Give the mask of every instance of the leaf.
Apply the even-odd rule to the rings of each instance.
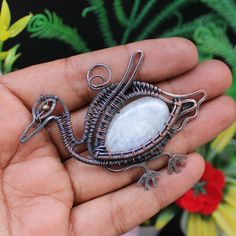
[[[211,143],[210,147],[217,153],[221,153],[230,142],[236,132],[236,122],[234,122],[231,126],[218,135]]]
[[[129,23],[129,21],[124,10],[122,5],[122,1],[120,0],[114,0],[113,3],[113,9],[116,17],[118,21],[121,26],[127,26]]]
[[[236,100],[236,67],[234,67],[233,69],[232,67],[232,72],[233,78],[231,86],[227,91],[226,94],[232,97]],[[233,53],[236,55],[236,52]]]
[[[0,60],[4,60],[7,56],[8,55],[8,51],[3,51],[5,52],[0,52]]]
[[[85,8],[84,8],[81,14],[81,15],[84,19],[86,17],[88,13],[95,11],[96,9],[100,7],[101,6],[90,6]]]
[[[209,13],[209,14],[201,16],[189,22],[182,24],[176,26],[166,31],[159,36],[164,37],[170,37],[179,36],[183,37],[192,38],[194,32],[198,26],[208,24],[212,22],[217,23],[215,22],[219,20],[219,16],[216,15],[212,13]]]
[[[20,44],[18,44],[16,45],[8,51],[8,54],[4,62],[4,68],[3,73],[5,74],[11,72],[13,68],[13,66],[16,60],[20,57],[21,53],[17,53],[18,47],[19,49]]]
[[[155,228],[159,230],[166,226],[173,218],[176,214],[177,212],[175,208],[171,208],[170,207],[166,208],[160,211],[160,212],[157,217],[155,224]]]
[[[180,228],[184,235],[188,234],[187,233],[187,227],[188,223],[189,213],[185,211],[184,210],[180,220]]]
[[[23,31],[25,27],[26,27],[30,20],[32,16],[32,14],[30,14],[28,15],[24,17],[23,17],[17,21],[10,27],[8,31],[9,31],[10,35],[11,38],[15,37],[17,35],[22,31]]]
[[[134,22],[133,29],[137,29],[140,24],[141,24],[143,19],[147,16],[148,16],[148,13],[154,5],[155,3],[156,5],[156,0],[151,0],[147,1],[147,2],[142,9],[142,10],[137,16],[137,17]]]
[[[203,51],[200,49],[198,49],[198,52],[199,62],[202,62],[208,60],[213,59],[213,54],[212,53],[208,53],[204,51]]]
[[[231,26],[235,33],[236,31],[236,6],[235,1],[229,0],[201,0],[201,2],[202,2],[208,6],[210,8],[215,11],[225,19]]]
[[[104,6],[104,1],[102,0],[88,0],[88,1],[92,7],[95,7],[95,9],[94,11],[97,17],[99,28],[100,30],[106,46],[109,47],[111,47],[117,44],[112,33],[110,25],[108,18],[106,9]],[[100,6],[98,7],[96,8],[96,6]]]
[[[11,19],[11,15],[10,10],[8,4],[6,0],[3,0],[2,3],[1,11],[0,16],[0,30],[4,29],[5,30],[9,27]]]
[[[139,6],[141,2],[142,1],[137,0],[135,1],[134,1],[130,16],[129,15],[128,23],[124,32],[121,42],[121,44],[124,44],[128,42],[129,35],[130,35],[132,30],[137,29],[142,22],[146,15],[147,17],[148,13],[156,2],[156,0],[150,0],[144,5],[139,13],[138,12]]]
[[[230,166],[223,168],[224,174],[227,176],[231,177],[236,178],[236,164],[231,164]]]
[[[145,27],[144,29],[138,36],[135,40],[136,41],[142,40],[146,38],[151,34],[152,34],[157,27],[163,22],[167,19],[171,17],[176,11],[185,5],[189,3],[190,3],[190,1],[182,0],[173,0],[175,1],[171,1],[160,13],[153,17],[150,21]]]
[[[124,32],[123,35],[121,42],[121,44],[126,44],[129,36],[133,28],[134,20],[136,17],[138,11],[139,5],[140,7],[141,0],[135,0],[129,17],[129,23]]]
[[[236,187],[236,179],[228,176],[227,175],[226,180],[227,184],[235,185]]]
[[[0,29],[0,41],[4,42],[5,41],[9,38],[10,34],[7,30],[2,29],[1,31]]]
[[[44,14],[38,14],[32,17],[32,18],[28,25],[27,29],[30,34],[31,32],[31,37],[35,37],[47,39],[56,39],[61,41],[69,45],[77,52],[85,52],[89,51],[89,49],[86,44],[86,43],[78,33],[77,30],[64,24],[62,19],[53,12],[48,11],[50,10],[46,10],[45,9]]]
[[[235,236],[236,228],[236,223],[235,225],[236,217],[233,217],[230,211],[226,208],[226,204],[220,204],[218,208],[212,215],[214,219],[216,222],[225,233],[229,236]],[[234,211],[235,213],[235,210]]]
[[[234,52],[233,51],[233,47],[226,33],[226,29],[213,23],[211,23],[206,26],[202,25],[201,25],[194,30],[193,38],[197,45],[199,50],[206,53],[210,53],[218,57],[222,57],[232,68],[236,67],[236,56]]]

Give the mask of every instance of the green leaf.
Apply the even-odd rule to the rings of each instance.
[[[172,207],[168,207],[162,210],[158,214],[155,224],[156,229],[160,230],[161,229],[167,225],[173,218],[176,214],[177,212],[176,208]]]
[[[158,14],[152,19],[150,21],[145,27],[143,31],[139,34],[135,41],[139,41],[144,39],[148,37],[149,35],[153,33],[155,29],[157,29],[158,26],[167,19],[174,15],[178,9],[179,9],[189,3],[190,3],[190,1],[184,0],[173,0]]]
[[[30,20],[32,16],[32,14],[28,14],[30,15],[23,17],[17,21],[10,27],[8,31],[9,31],[10,35],[11,38],[15,37],[17,35],[26,27]]]
[[[236,100],[236,67],[232,69],[233,80],[232,81],[231,87],[227,90],[226,94],[232,97]],[[235,54],[236,56],[236,51]]]
[[[7,56],[8,55],[8,51],[3,51],[5,52],[0,52],[0,60],[4,60]]]
[[[10,10],[8,4],[6,0],[3,0],[2,3],[0,17],[0,30],[2,29],[6,30],[9,27],[11,19],[11,15]]]
[[[16,45],[8,51],[8,54],[4,62],[3,69],[4,67],[3,72],[5,74],[11,72],[13,70],[13,66],[16,60],[20,57],[21,53],[17,53],[18,47],[19,49],[20,44],[18,44]]]
[[[229,0],[199,0],[208,6],[210,8],[215,11],[225,19],[231,26],[235,33],[236,31],[236,6],[235,1]]]
[[[183,37],[192,38],[194,32],[198,26],[203,25],[209,24],[209,23],[218,21],[220,17],[212,13],[209,13],[209,14],[201,16],[189,22],[182,24],[176,26],[164,32],[159,36],[164,37],[170,37],[179,36]]]
[[[231,164],[233,165],[227,167],[223,169],[225,175],[229,177],[236,178],[236,162],[235,164]]]
[[[95,11],[96,9],[100,7],[101,6],[90,6],[85,8],[84,8],[81,14],[81,15],[84,19],[86,17],[88,13]]]
[[[28,25],[27,29],[30,34],[31,32],[31,37],[36,37],[46,39],[56,39],[65,43],[66,44],[70,45],[76,52],[86,52],[90,50],[87,46],[85,42],[82,38],[78,33],[77,30],[64,24],[62,19],[53,12],[48,11],[50,10],[46,10],[45,9],[44,14],[38,14],[32,17],[32,18]]]
[[[225,30],[222,26],[220,27],[213,23],[209,23],[211,24],[205,25],[207,26],[201,25],[195,29],[193,36],[194,41],[196,42],[199,49],[203,52],[207,53],[211,53],[215,56],[219,56],[223,58],[232,68],[236,67],[236,56],[234,52],[233,51],[233,47],[226,33],[226,28]]]
[[[186,236],[187,233],[187,228],[189,215],[188,212],[185,211],[184,210],[180,220],[180,227],[182,231]]]
[[[116,17],[118,21],[121,26],[127,26],[129,23],[129,21],[124,10],[122,5],[122,1],[120,0],[114,0],[113,3],[113,9]]]
[[[129,23],[124,32],[121,42],[121,44],[126,44],[129,36],[133,27],[134,20],[136,17],[138,11],[139,5],[140,7],[141,0],[135,0],[133,5],[129,19]]]
[[[236,123],[235,121],[232,125],[222,132],[212,141],[210,146],[211,148],[211,149],[215,150],[216,153],[221,153],[230,142],[234,136],[236,132]]]
[[[137,17],[134,22],[133,25],[133,29],[137,29],[138,27],[142,22],[145,17],[148,16],[148,13],[157,1],[155,0],[149,0],[143,7],[141,12],[137,15]]]
[[[105,5],[103,0],[88,0],[89,4],[90,2],[91,7],[95,7],[95,9],[94,11],[97,17],[99,28],[100,30],[106,46],[109,47],[111,47],[117,44],[112,33],[112,32],[108,18],[106,8],[103,6]],[[96,6],[100,6],[98,7],[96,9]]]

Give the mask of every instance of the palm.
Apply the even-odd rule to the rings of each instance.
[[[4,155],[4,161],[1,163],[4,168],[1,184],[2,195],[6,200],[4,210],[7,222],[5,229],[16,235],[45,235],[45,231],[49,235],[68,235],[69,227],[69,217],[73,201],[73,192],[68,174],[64,166],[60,161],[59,155],[55,147],[50,141],[46,132],[38,137],[29,145],[19,146],[16,139],[17,124],[8,123],[4,122],[4,126],[0,127],[4,130],[16,125],[15,129],[12,133],[8,135],[8,138],[15,141],[14,144],[7,141],[1,141],[5,150],[11,150]],[[14,108],[18,110],[19,114],[24,114],[25,109],[22,109],[21,104],[13,103]],[[17,150],[14,153],[13,149],[18,146]],[[27,120],[27,115],[21,118]]]
[[[63,97],[72,112],[72,119],[76,135],[80,136],[83,129],[83,118],[86,110],[84,106],[93,95],[87,90],[86,82],[81,80],[78,85],[73,84],[78,79],[78,75],[84,76],[84,72],[90,65],[100,61],[114,65],[114,78],[119,77],[123,70],[116,67],[117,61],[123,62],[129,57],[124,49],[114,48],[91,54],[83,55],[64,61],[55,62],[30,68],[10,74],[2,78],[0,106],[0,147],[1,183],[0,187],[1,233],[5,235],[118,235],[140,223],[177,198],[197,181],[203,171],[203,163],[198,154],[190,153],[196,147],[208,141],[225,128],[235,119],[235,105],[229,98],[221,97],[208,102],[203,107],[199,119],[190,123],[188,128],[173,139],[167,147],[170,151],[188,153],[190,157],[185,168],[180,175],[167,175],[165,170],[161,171],[162,175],[159,180],[160,187],[145,191],[134,183],[130,184],[140,175],[139,170],[133,170],[123,173],[111,173],[99,167],[89,166],[72,159],[67,160],[68,157],[61,142],[55,125],[51,125],[48,129],[41,132],[25,145],[19,145],[19,137],[31,118],[30,113],[27,108],[31,107],[34,101],[41,93],[48,92]],[[222,93],[229,84],[230,76],[228,69],[220,62],[210,62],[198,66],[186,74],[174,78],[171,83],[163,80],[175,76],[195,67],[197,61],[196,52],[192,45],[187,41],[178,39],[165,39],[165,40],[141,42],[129,46],[130,51],[137,47],[142,48],[147,56],[146,61],[159,58],[159,64],[167,67],[164,73],[159,71],[156,65],[144,64],[139,76],[143,79],[155,83],[159,80],[160,87],[176,93],[189,92],[202,88],[208,92],[208,99],[212,99]],[[120,52],[125,58],[118,58],[112,59],[112,54]],[[162,52],[162,56],[154,54],[153,47]],[[49,77],[56,77],[58,83],[50,83]],[[154,169],[158,169],[163,163],[152,163]],[[169,63],[161,61],[165,57],[170,58]],[[214,117],[208,116],[209,112],[214,113]],[[204,75],[210,77],[205,81]],[[61,158],[67,161],[61,163]],[[187,87],[186,80],[190,80]],[[223,108],[226,102],[227,108]],[[174,59],[178,53],[178,58]],[[197,82],[194,78],[199,78]]]

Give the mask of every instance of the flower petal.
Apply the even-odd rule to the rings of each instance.
[[[224,204],[220,204],[218,208],[212,215],[216,222],[225,233],[229,236],[235,236],[236,228],[235,220],[225,207]]]
[[[217,233],[216,224],[212,217],[208,218],[210,219],[205,220],[207,227],[207,232],[206,236],[210,235],[213,236],[217,236]]]
[[[187,229],[187,235],[190,236],[197,236],[198,234],[196,224],[196,219],[197,215],[195,214],[189,214],[189,219]]]
[[[201,214],[207,216],[209,216],[217,209],[218,205],[219,204],[215,205],[217,204],[212,205],[210,204],[205,204],[202,210],[201,209]]]
[[[11,19],[11,15],[10,10],[8,4],[6,0],[3,0],[2,3],[1,11],[0,16],[0,30],[5,29],[5,30],[9,27]]]
[[[215,174],[215,170],[216,170],[212,165],[211,163],[207,162],[205,162],[205,170],[201,178],[201,180],[204,180],[209,181],[214,180]]]
[[[225,181],[225,176],[221,170],[217,169],[215,171],[215,177],[214,181],[217,185],[219,187],[222,189],[224,188],[226,180]]]
[[[224,201],[236,209],[236,192],[233,191],[229,188],[227,192],[225,193],[224,197]]]
[[[189,217],[188,225],[187,230],[187,234],[185,235],[192,236],[217,236],[216,225],[214,221],[211,217],[207,218],[207,219],[198,214],[190,214]]]
[[[213,213],[216,210],[222,199],[222,195],[223,195],[221,190],[215,183],[209,182],[206,186],[206,191],[205,200],[204,204],[200,213],[204,215],[209,215]]]
[[[26,27],[32,16],[32,14],[30,14],[20,19],[12,25],[9,29],[10,37],[14,37],[18,34]]]
[[[221,189],[217,186],[217,184],[210,182],[208,184],[207,182],[206,189],[206,202],[212,205],[216,204],[220,204],[218,203],[221,202],[222,198],[222,193]]]
[[[221,133],[213,140],[211,144],[211,148],[218,153],[222,152],[226,146],[227,146],[233,137],[236,131],[236,122],[234,122],[230,127]]]
[[[225,185],[225,177],[224,173],[220,170],[213,167],[211,163],[207,162],[206,162],[205,166],[205,170],[201,178],[201,180],[206,181],[208,183],[209,181],[215,183],[221,190]]]
[[[216,229],[216,225],[214,221],[211,217],[205,218],[207,217],[202,217],[201,215],[197,215],[196,224],[199,229],[199,234],[197,234],[195,235],[207,236],[211,235],[210,236],[216,235],[215,236],[217,235]]]
[[[195,196],[194,191],[195,190],[191,189],[187,192],[181,197],[176,201],[176,204],[182,208],[183,208],[189,212],[193,213],[197,213],[201,212],[202,209],[204,205],[204,196],[202,194],[198,194],[198,196]]]
[[[230,193],[231,191],[234,195],[235,194],[236,197],[236,188],[232,187],[230,187]]]
[[[217,236],[217,227],[216,223],[212,217],[204,218],[201,215],[197,214],[188,214],[187,218],[188,222],[187,227],[187,232],[185,231],[181,228],[185,235],[192,236]],[[191,215],[191,219],[190,217]]]
[[[5,41],[9,38],[10,35],[8,31],[2,29],[1,31],[0,29],[0,41],[4,42]]]

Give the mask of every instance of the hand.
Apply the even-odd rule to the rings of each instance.
[[[146,220],[179,197],[199,179],[204,169],[204,162],[201,156],[192,150],[209,141],[233,122],[236,117],[236,106],[232,99],[221,95],[231,84],[231,73],[227,66],[220,61],[214,60],[198,64],[197,50],[190,41],[179,38],[168,39],[150,40],[93,52],[31,67],[11,73],[0,78],[0,161],[1,168],[0,207],[0,235],[48,235],[56,236],[65,235],[119,235],[125,232]],[[166,168],[161,170],[161,175],[158,179],[159,186],[148,191],[136,184],[137,179],[141,173],[139,168],[120,173],[112,173],[101,167],[87,165],[69,158],[61,141],[56,125],[52,124],[24,145],[19,143],[19,137],[31,120],[31,114],[30,110],[35,100],[43,93],[58,95],[64,100],[72,113],[73,128],[77,137],[81,136],[83,129],[83,123],[86,110],[94,94],[88,87],[85,76],[88,69],[91,65],[101,62],[109,65],[113,73],[113,81],[118,81],[123,74],[131,53],[138,49],[142,49],[146,55],[137,79],[156,84],[167,91],[179,94],[201,89],[207,90],[207,100],[201,107],[199,117],[187,124],[186,128],[173,138],[165,149],[177,153],[188,153],[188,158],[185,166],[180,174],[167,175]],[[152,163],[152,169],[160,169],[166,162],[161,159]],[[79,152],[85,152],[82,147]]]

